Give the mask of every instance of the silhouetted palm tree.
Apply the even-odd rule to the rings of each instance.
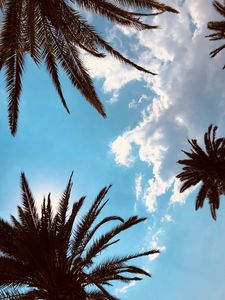
[[[0,0],[0,8],[3,14],[0,41],[0,69],[5,68],[6,72],[6,81],[9,94],[9,103],[8,107],[10,128],[13,136],[16,132],[19,107],[19,100],[22,88],[22,75],[24,67],[25,54],[28,54],[36,64],[45,63],[58,93],[66,110],[69,112],[66,102],[63,95],[58,74],[58,67],[61,66],[68,76],[72,84],[79,89],[82,94],[90,104],[94,106],[101,115],[106,116],[103,107],[99,100],[94,88],[93,83],[86,69],[80,56],[80,49],[96,57],[105,57],[101,51],[106,51],[121,61],[131,65],[140,70],[151,74],[155,74],[150,72],[127,59],[108,44],[80,14],[78,9],[84,9],[95,13],[106,18],[115,23],[139,29],[151,29],[156,27],[144,23],[140,20],[140,16],[153,15],[149,14],[128,11],[125,6],[131,9],[145,9],[156,10],[160,13],[167,11],[177,13],[175,9],[158,2],[158,0],[115,0],[111,1],[97,0]]]
[[[213,5],[214,7],[219,13],[223,18],[223,20],[219,21],[212,21],[208,22],[208,29],[215,31],[216,32],[207,36],[212,41],[225,39],[225,0],[223,5],[218,1],[213,1]],[[212,57],[216,56],[219,52],[225,48],[225,44],[222,45],[211,52],[210,51],[210,56]],[[225,66],[225,64],[223,68],[224,70]]]
[[[184,182],[180,190],[181,193],[192,186],[196,185],[200,182],[202,183],[196,199],[196,209],[203,207],[204,201],[208,197],[211,212],[213,219],[216,219],[216,211],[219,207],[220,201],[220,195],[225,194],[225,138],[216,138],[216,134],[217,126],[210,125],[207,131],[204,136],[205,147],[206,151],[203,150],[198,144],[196,139],[188,140],[192,147],[191,152],[182,151],[190,158],[183,160],[179,160],[178,163],[184,165],[183,170],[177,177]]]
[[[23,203],[22,207],[18,206],[18,219],[11,215],[11,224],[0,218],[0,288],[4,288],[1,292],[1,299],[15,299],[78,300],[88,299],[92,300],[117,299],[104,288],[116,281],[128,282],[132,280],[141,280],[140,274],[150,276],[148,272],[130,264],[130,260],[139,257],[159,253],[158,249],[125,256],[116,256],[100,261],[99,254],[110,246],[120,241],[114,238],[120,233],[146,219],[135,216],[125,220],[117,216],[109,216],[97,222],[97,218],[108,200],[102,202],[110,186],[102,189],[86,214],[79,218],[77,216],[83,204],[85,197],[74,203],[70,214],[68,214],[68,205],[72,186],[71,177],[60,201],[58,209],[55,215],[52,209],[50,195],[43,201],[40,217],[37,211],[33,197],[24,174],[21,175],[21,182]],[[119,223],[103,234],[96,238],[96,232],[105,224],[113,221]]]

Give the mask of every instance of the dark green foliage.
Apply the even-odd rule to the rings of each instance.
[[[211,41],[221,40],[225,39],[225,1],[224,4],[222,4],[218,1],[213,1],[213,5],[217,12],[222,16],[222,20],[220,21],[212,21],[208,22],[208,29],[209,29],[215,32],[207,36]],[[210,52],[210,56],[213,57],[215,56],[221,51],[225,48],[225,44],[223,44],[223,45]],[[225,64],[223,68],[224,70],[225,68]]]
[[[25,55],[28,54],[38,66],[42,62],[44,62],[65,108],[69,112],[65,99],[63,95],[58,73],[59,65],[65,71],[74,87],[76,87],[91,105],[93,105],[102,116],[106,117],[103,106],[98,97],[94,88],[92,80],[81,58],[80,51],[81,49],[93,56],[98,57],[105,57],[104,52],[111,54],[117,59],[134,67],[141,71],[155,75],[155,74],[134,63],[125,57],[109,45],[83,17],[79,13],[80,8],[90,11],[104,17],[113,22],[118,24],[135,28],[139,30],[157,28],[141,21],[140,17],[146,15],[153,15],[150,13],[140,13],[129,10],[136,9],[155,10],[161,13],[166,11],[176,13],[176,10],[155,0],[150,1],[146,0],[131,0],[127,1],[117,0],[112,1],[102,0],[20,0],[0,0],[0,8],[3,15],[1,27],[0,44],[0,69],[4,68],[7,87],[9,95],[9,101],[8,108],[10,129],[13,135],[16,133],[19,108],[19,101],[22,88],[22,76],[25,60]],[[128,6],[129,11],[124,6]]]
[[[183,165],[183,171],[177,176],[183,183],[179,192],[183,192],[187,189],[201,182],[201,186],[196,199],[196,209],[203,207],[204,201],[208,197],[211,212],[213,219],[216,219],[216,211],[219,207],[220,201],[220,195],[225,194],[225,138],[216,138],[217,126],[210,125],[207,132],[204,134],[205,151],[199,146],[196,139],[188,140],[192,147],[191,152],[187,152],[183,151],[189,158],[184,160],[179,160],[178,163]]]
[[[150,276],[148,272],[129,263],[131,259],[158,253],[158,249],[125,256],[118,256],[109,258],[102,261],[97,256],[111,245],[117,243],[119,239],[114,239],[118,234],[139,223],[146,219],[135,216],[125,220],[117,216],[109,216],[97,222],[97,218],[107,202],[103,200],[110,186],[102,189],[86,214],[82,217],[77,217],[84,201],[85,197],[74,203],[69,214],[68,205],[72,186],[71,177],[61,199],[56,214],[52,210],[50,195],[43,200],[40,217],[37,211],[33,197],[23,173],[21,177],[22,199],[22,206],[18,206],[18,219],[11,215],[11,224],[0,218],[0,298],[7,300],[30,300],[34,299],[53,300],[85,300],[95,300],[117,299],[106,290],[107,286],[112,285],[114,281],[128,282],[132,280],[141,280],[143,275]],[[114,227],[97,238],[95,236],[97,231],[103,225],[112,221],[118,223]]]

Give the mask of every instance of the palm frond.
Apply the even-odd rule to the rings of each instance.
[[[80,254],[84,251],[86,247],[93,237],[94,235],[97,231],[102,225],[111,221],[119,221],[123,223],[124,221],[121,217],[115,216],[110,216],[105,218],[96,225],[93,229],[89,230],[85,236],[85,238],[83,238],[82,245],[83,246],[79,247],[79,252]]]
[[[216,219],[216,210],[220,208],[219,207],[220,202],[218,188],[214,185],[212,185],[212,186],[208,192],[207,197],[208,195],[209,202],[211,213],[212,216],[215,221]]]
[[[21,176],[21,187],[22,191],[23,207],[23,211],[29,218],[30,222],[30,226],[37,228],[39,220],[39,219],[33,196],[31,192],[27,181],[24,173],[22,173]]]
[[[133,8],[140,8],[154,10],[159,10],[164,12],[166,11],[174,13],[178,13],[179,12],[175,9],[162,3],[157,2],[159,1],[149,0],[151,1],[145,0],[114,0],[114,2],[119,4],[127,6],[127,5]]]
[[[12,226],[7,222],[0,218],[0,231],[1,235],[0,244],[0,252],[7,255],[14,255],[15,251],[15,246],[12,238],[13,234],[14,231]]]
[[[111,186],[110,186],[103,188],[98,195],[89,210],[76,227],[71,245],[72,252],[74,257],[79,256],[82,252],[87,243],[87,239],[88,239],[90,234],[89,230],[99,214],[104,206],[99,207],[104,198]]]
[[[5,8],[6,16],[3,22],[2,32],[0,42],[0,69],[4,64],[6,71],[6,79],[7,87],[9,94],[8,115],[9,113],[9,123],[12,135],[15,135],[17,129],[17,125],[19,105],[19,100],[22,88],[21,78],[22,76],[24,61],[23,44],[21,32],[22,22],[21,18],[22,16],[22,0],[16,2],[8,1]]]
[[[225,39],[225,21],[223,20],[219,21],[209,21],[207,25],[208,29],[213,31],[215,32],[211,34],[206,36],[207,37],[212,41]],[[213,0],[213,5],[216,11],[224,18],[225,18],[225,3],[223,4],[222,4],[218,1]],[[225,45],[223,45],[210,52],[210,56],[213,58],[214,57],[221,51],[225,48]],[[225,67],[225,66],[223,67],[224,69]]]
[[[84,258],[81,266],[82,268],[83,264],[87,265],[92,264],[93,259],[98,253],[107,248],[111,245],[110,240],[111,240],[120,233],[125,230],[137,224],[146,220],[146,218],[139,218],[136,216],[134,216],[123,222],[123,223],[118,225],[112,229],[108,232],[102,235],[100,238],[93,242],[92,246],[88,249]]]
[[[105,0],[104,1],[100,0],[93,1],[87,0],[85,3],[85,8],[88,10],[93,11],[97,14],[102,16],[108,19],[113,22],[123,25],[134,27],[137,29],[141,30],[146,29],[154,29],[158,27],[156,26],[152,26],[144,23],[139,20],[139,18],[135,18],[135,15],[131,13],[120,8],[120,7],[113,4]],[[80,5],[82,7],[84,6],[84,2],[81,0],[76,0],[76,4]]]
[[[73,171],[72,174],[70,176],[69,181],[65,190],[63,194],[61,200],[60,198],[59,206],[57,211],[59,231],[60,232],[62,231],[65,225],[66,221],[68,206],[71,192],[72,186],[72,181]]]
[[[204,183],[203,183],[198,193],[196,200],[196,204],[195,209],[198,210],[198,209],[203,207],[204,201],[207,195],[208,191],[207,185]]]
[[[213,5],[215,9],[216,9],[218,13],[224,17],[225,17],[225,5],[222,4],[218,1],[213,1]]]

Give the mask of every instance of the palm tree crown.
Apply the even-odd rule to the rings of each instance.
[[[145,220],[136,216],[131,217],[125,220],[117,216],[104,217],[100,222],[95,221],[108,200],[102,202],[110,186],[102,189],[88,211],[82,218],[78,219],[77,216],[83,204],[85,197],[74,203],[70,214],[68,216],[68,205],[72,186],[71,177],[60,201],[57,212],[53,214],[50,196],[43,200],[40,217],[37,211],[33,197],[24,174],[22,174],[21,181],[23,205],[18,207],[18,219],[11,215],[11,224],[0,218],[0,277],[1,299],[18,299],[73,300],[95,300],[117,299],[104,288],[116,281],[128,282],[132,280],[141,280],[140,275],[151,275],[146,271],[129,263],[130,259],[149,255],[160,252],[157,249],[125,256],[117,256],[101,261],[97,257],[101,252],[120,240],[114,239],[119,233]],[[94,237],[99,228],[112,221],[117,222],[114,227],[97,238]]]
[[[212,41],[225,39],[225,0],[223,5],[218,1],[213,1],[213,5],[216,10],[223,18],[223,20],[219,21],[212,21],[208,22],[208,29],[209,29],[215,32],[207,36]],[[225,48],[225,44],[223,44],[223,45],[219,47],[212,51],[211,50],[210,56],[212,57],[216,56],[219,52]],[[224,70],[225,68],[225,64],[223,68]]]
[[[129,60],[109,45],[79,13],[79,9],[84,9],[95,13],[106,18],[115,23],[139,29],[151,29],[157,27],[146,24],[140,20],[140,16],[148,16],[152,13],[140,13],[129,10],[132,9],[145,9],[156,10],[161,13],[166,11],[176,13],[176,10],[159,2],[158,0],[113,0],[113,1],[101,0],[0,0],[0,8],[3,14],[0,41],[0,69],[5,68],[7,88],[9,93],[9,101],[8,108],[10,129],[13,135],[16,133],[19,107],[19,100],[22,88],[22,76],[26,53],[30,56],[36,64],[45,63],[58,93],[65,108],[69,112],[65,99],[63,95],[58,74],[58,67],[61,66],[68,76],[71,82],[82,94],[90,104],[94,106],[101,115],[106,116],[103,107],[95,91],[92,80],[87,71],[80,56],[80,49],[96,57],[105,57],[104,51],[109,53],[121,61],[131,65],[140,70],[151,74],[155,74],[147,70]],[[128,7],[129,11],[125,8]]]
[[[212,216],[216,220],[216,211],[219,207],[220,201],[220,195],[225,194],[225,138],[216,138],[216,134],[217,126],[210,125],[207,132],[205,133],[204,138],[205,145],[206,151],[203,150],[198,144],[196,139],[188,140],[192,147],[191,152],[182,151],[188,156],[188,159],[183,160],[179,160],[178,163],[184,165],[183,170],[177,177],[184,182],[179,192],[183,192],[187,189],[201,182],[202,184],[198,193],[196,200],[196,209],[203,207],[204,202],[205,198],[208,198]]]

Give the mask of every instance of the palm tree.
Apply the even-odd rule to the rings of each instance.
[[[183,182],[184,182],[180,190],[181,193],[192,186],[196,185],[200,182],[202,183],[196,199],[196,209],[203,207],[204,201],[208,197],[212,217],[216,220],[216,211],[219,207],[220,201],[220,195],[225,195],[225,138],[216,138],[217,126],[210,125],[207,131],[204,136],[205,147],[206,151],[203,150],[198,144],[196,139],[188,140],[192,147],[191,152],[182,151],[188,156],[188,159],[183,160],[179,160],[178,163],[184,165],[183,170],[177,177]]]
[[[208,22],[208,29],[212,30],[215,32],[207,36],[211,41],[221,40],[225,39],[225,0],[223,5],[218,1],[213,1],[213,5],[216,10],[223,18],[223,20],[219,21],[212,21]],[[210,52],[210,56],[213,57],[214,57],[221,51],[225,48],[225,44],[223,44],[223,45]],[[225,68],[225,64],[223,68],[224,70]]]
[[[0,69],[4,68],[6,73],[6,82],[9,95],[9,102],[8,106],[9,122],[11,133],[15,135],[17,128],[17,124],[19,109],[19,101],[22,88],[22,77],[25,60],[25,55],[28,54],[37,65],[44,61],[65,109],[69,112],[62,90],[58,73],[59,65],[65,71],[74,87],[78,88],[81,93],[91,105],[93,105],[101,115],[105,117],[104,109],[95,91],[92,80],[89,75],[81,58],[80,51],[81,49],[96,57],[105,57],[104,52],[108,52],[117,59],[134,67],[140,70],[154,75],[155,73],[149,71],[129,60],[109,45],[79,13],[80,8],[106,18],[114,23],[135,28],[140,30],[145,29],[153,29],[157,27],[146,24],[140,20],[140,16],[150,16],[156,14],[135,12],[125,9],[142,9],[155,10],[159,13],[167,12],[178,13],[175,9],[158,2],[158,0],[113,0],[113,1],[101,0],[0,0],[0,8],[2,12],[2,23],[0,39]]]
[[[22,200],[22,207],[18,205],[18,219],[11,215],[11,224],[0,218],[0,277],[1,299],[20,299],[71,300],[84,299],[95,300],[117,299],[106,290],[105,286],[111,286],[114,281],[121,281],[125,282],[141,280],[140,275],[151,275],[146,271],[129,263],[131,259],[158,253],[158,249],[124,256],[117,256],[100,261],[99,255],[110,246],[116,243],[120,240],[115,238],[118,234],[147,219],[134,216],[125,220],[118,216],[108,216],[97,222],[97,218],[108,201],[102,201],[111,186],[102,189],[86,214],[81,218],[77,216],[84,202],[85,197],[74,203],[70,214],[68,214],[68,206],[72,185],[72,175],[59,203],[57,212],[53,214],[50,196],[43,200],[40,217],[37,211],[33,197],[24,174],[21,175]],[[119,223],[105,233],[96,238],[96,233],[103,225],[113,221]]]

